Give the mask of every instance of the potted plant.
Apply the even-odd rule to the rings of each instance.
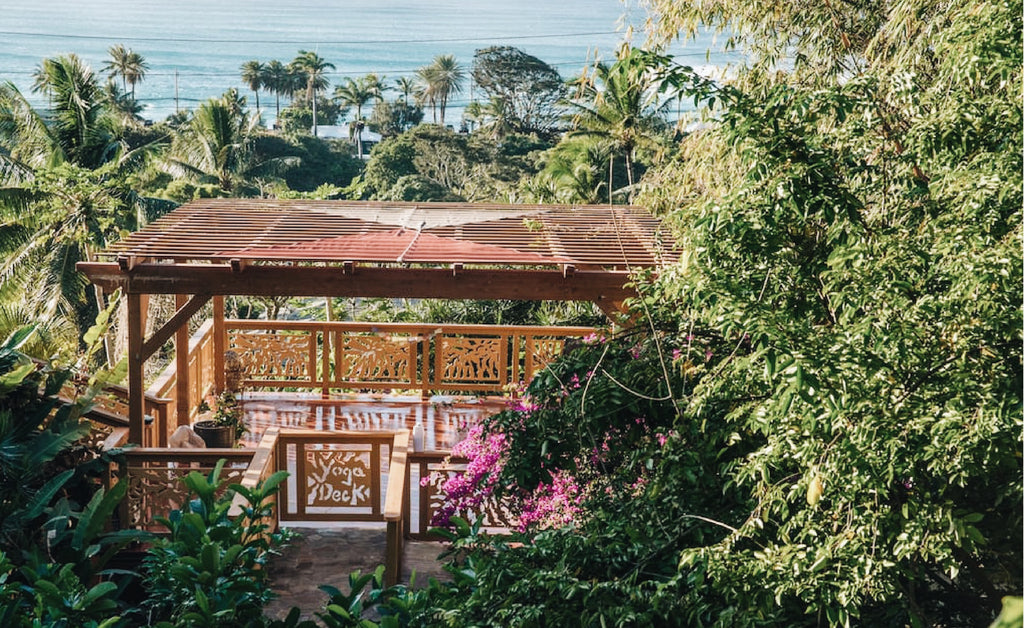
[[[205,401],[200,406],[201,416],[210,416],[196,422],[193,427],[196,432],[210,448],[232,448],[235,443],[245,432],[246,428],[242,419],[242,409],[235,394],[231,391],[225,390],[218,395],[211,413],[211,408]]]

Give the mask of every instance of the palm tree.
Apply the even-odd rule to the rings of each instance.
[[[266,64],[261,82],[266,89],[275,95],[275,101],[276,115],[275,120],[280,118],[280,95],[285,94],[290,95],[293,91],[293,79],[287,67],[278,60],[272,60]]]
[[[417,75],[423,95],[431,107],[434,117],[434,122],[444,125],[446,107],[451,95],[460,93],[462,89],[462,83],[465,78],[465,70],[458,63],[453,55],[437,55],[432,63],[417,70]],[[437,113],[439,109],[440,119],[438,122]]]
[[[363,106],[372,101],[378,102],[383,98],[381,81],[373,74],[369,74],[357,80],[348,78],[344,85],[338,86],[335,90],[335,97],[342,105],[355,107],[356,114],[353,126],[356,131],[357,157],[362,160],[363,150],[361,134],[365,123],[361,111]]]
[[[380,92],[374,90],[372,85],[362,79],[356,80],[348,78],[344,84],[336,87],[334,96],[342,105],[355,107],[356,111],[356,120],[362,119],[361,108],[370,102],[378,99]]]
[[[63,149],[53,129],[47,125],[43,114],[33,108],[26,98],[12,82],[0,83],[0,186],[7,188],[16,188],[22,183],[31,179],[35,169],[55,165],[66,161]]]
[[[608,143],[586,137],[566,137],[550,150],[544,153],[542,170],[527,186],[539,190],[545,190],[551,194],[551,198],[536,198],[537,202],[579,203],[590,204],[613,200],[602,193],[609,185],[607,170],[612,146]]]
[[[240,106],[236,95],[229,90],[222,98],[208,100],[199,106],[182,134],[176,137],[171,149],[171,156],[165,161],[165,167],[172,175],[193,177],[201,181],[214,183],[227,193],[236,192],[239,184],[262,174],[275,174],[284,167],[296,163],[297,159],[290,157],[276,158],[264,161],[257,161],[254,147],[258,126],[258,117],[252,117]]]
[[[51,168],[37,170],[23,188],[29,193],[21,199],[0,204],[0,293],[18,295],[18,301],[39,320],[61,319],[75,324],[80,332],[86,330],[97,311],[97,303],[89,297],[86,284],[74,266],[79,261],[91,261],[95,252],[104,247],[121,232],[139,229],[142,209],[118,172],[118,164],[111,163],[96,169],[89,169],[67,163]],[[102,300],[101,292],[93,296]]]
[[[334,65],[321,57],[316,52],[300,50],[298,55],[291,63],[291,67],[304,76],[306,81],[306,98],[311,102],[313,115],[313,135],[317,136],[317,117],[316,96],[319,91],[328,87],[329,82],[325,75],[327,68],[335,69]]]
[[[402,76],[395,80],[395,86],[402,95],[404,101],[408,103],[409,95],[415,92],[416,88],[416,82],[414,78]]]
[[[152,151],[152,145],[125,152],[124,143],[117,138],[119,127],[110,111],[111,103],[89,68],[73,55],[45,60],[36,73],[36,89],[50,95],[51,108],[41,112],[34,109],[12,83],[0,84],[0,297],[14,294],[38,320],[66,319],[83,331],[103,304],[102,291],[95,290],[96,304],[86,297],[81,276],[74,270],[75,261],[91,259],[92,253],[123,232],[131,232],[169,207],[140,197],[126,185],[126,175]]]
[[[514,131],[511,106],[507,99],[499,96],[492,96],[485,104],[475,100],[467,106],[464,113],[464,118],[479,127],[477,132],[494,139],[501,139]]]
[[[666,125],[662,114],[672,101],[660,98],[663,87],[657,72],[668,60],[642,50],[624,47],[615,63],[610,66],[600,63],[594,65],[592,75],[580,80],[580,95],[569,103],[574,111],[570,135],[589,137],[608,143],[616,153],[623,156],[631,200],[635,177],[636,152],[638,148],[657,148]]]
[[[140,115],[144,108],[134,99],[129,95],[124,94],[119,86],[112,80],[108,80],[106,84],[103,88],[105,102],[111,113],[117,115],[123,122],[134,124],[141,120]]]
[[[135,85],[143,80],[149,67],[143,56],[122,45],[122,43],[108,48],[110,59],[104,67],[104,71],[109,73],[111,78],[122,77],[122,91],[128,92],[128,86],[131,86],[130,96],[135,99]]]
[[[49,160],[53,163],[68,161],[90,168],[98,166],[117,157],[122,145],[117,138],[116,123],[110,115],[106,106],[106,99],[91,68],[76,55],[70,54],[44,60],[35,72],[33,90],[48,95],[50,102],[50,109],[44,117],[46,130],[51,134],[50,146],[60,146],[59,154],[53,153]],[[20,95],[17,90],[8,91],[7,96],[15,101]],[[33,125],[33,132],[42,132],[38,125]]]
[[[366,89],[372,93],[374,102],[379,103],[384,100],[384,95],[388,88],[385,81],[385,77],[380,77],[375,73],[370,73],[362,77],[361,81]]]
[[[260,109],[259,98],[259,91],[262,87],[266,87],[266,70],[264,65],[257,60],[250,60],[242,64],[241,68],[241,79],[254,93],[257,113]]]

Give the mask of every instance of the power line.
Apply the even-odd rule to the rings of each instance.
[[[528,35],[472,37],[467,38],[401,39],[356,40],[330,40],[292,39],[288,40],[256,39],[185,38],[177,37],[155,37],[125,36],[113,37],[93,35],[48,33],[16,31],[0,31],[1,36],[20,36],[82,40],[188,43],[290,44],[303,45],[348,45],[393,44],[450,43],[502,40],[524,40],[613,35],[620,34],[616,31],[602,31],[575,33],[559,33]]]
[[[413,76],[419,68],[409,69],[359,70],[324,72],[325,76],[360,76],[370,73],[386,76]],[[239,71],[203,71],[179,72],[180,76],[191,77],[238,77]],[[545,62],[548,66],[555,68],[567,66],[580,67],[584,65],[588,65],[590,61],[573,60],[571,61]],[[175,76],[175,71],[170,70],[166,71],[149,71],[145,73],[145,78],[160,77],[171,77]],[[674,58],[707,58],[708,52],[698,52],[694,53],[684,53],[669,55]],[[7,76],[31,76],[35,74],[36,70],[10,70],[2,73]],[[735,53],[719,53],[734,57],[740,57]]]

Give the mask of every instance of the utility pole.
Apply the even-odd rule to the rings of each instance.
[[[174,76],[174,92],[175,110],[175,114],[179,114],[179,102],[178,79],[178,71],[179,70],[175,69]]]

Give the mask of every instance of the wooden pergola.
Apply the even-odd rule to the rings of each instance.
[[[78,269],[105,291],[120,289],[127,299],[128,370],[130,442],[141,443],[144,423],[144,362],[174,336],[180,361],[188,342],[187,321],[212,299],[215,319],[224,315],[224,296],[360,297],[592,301],[611,315],[635,292],[625,286],[631,272],[668,261],[672,240],[662,234],[659,221],[640,208],[623,206],[504,205],[243,199],[208,199],[188,203],[100,253],[97,261],[78,263]],[[146,299],[155,294],[176,294],[177,312],[148,338],[144,338]]]

